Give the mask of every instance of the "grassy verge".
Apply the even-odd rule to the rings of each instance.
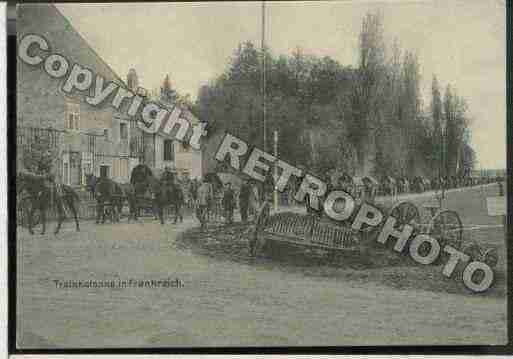
[[[365,283],[372,282],[402,290],[421,290],[468,295],[477,295],[499,297],[505,297],[505,272],[504,267],[497,268],[495,282],[487,292],[479,294],[472,294],[461,282],[461,272],[462,268],[458,267],[452,278],[447,278],[442,275],[444,261],[437,265],[420,265],[414,262],[408,255],[396,253],[392,249],[377,243],[367,244],[361,251],[342,253],[336,256],[331,256],[325,251],[310,250],[282,245],[274,245],[272,255],[264,255],[254,258],[249,255],[248,245],[249,235],[249,227],[242,225],[212,226],[203,231],[199,229],[190,229],[180,235],[176,242],[179,247],[188,249],[196,253],[224,261],[232,261],[244,264],[260,267],[265,269],[299,273],[309,277],[322,277],[344,282],[349,282],[355,285],[365,285]]]

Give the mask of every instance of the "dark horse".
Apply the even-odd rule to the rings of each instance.
[[[164,224],[164,209],[170,206],[174,209],[174,223],[177,223],[178,217],[183,222],[183,217],[181,213],[181,208],[184,202],[183,193],[173,174],[173,176],[165,178],[165,173],[160,180],[154,180],[152,183],[152,191],[154,194],[154,199],[158,214],[161,224]]]
[[[141,208],[150,209],[157,219],[157,209],[155,201],[155,196],[152,189],[155,185],[155,179],[151,170],[146,164],[140,164],[135,166],[131,173],[130,180],[130,184],[133,191],[134,201],[134,210],[133,214],[136,220],[140,214]]]
[[[129,219],[135,216],[135,207],[134,202],[135,200],[133,187],[129,184],[121,184],[109,178],[99,178],[91,174],[87,174],[86,179],[87,187],[97,200],[97,223],[101,220],[103,224],[105,221],[105,204],[109,202],[112,211],[111,214],[111,220],[114,222],[119,222],[125,200],[128,201],[130,213]]]
[[[80,201],[77,194],[70,186],[64,185],[58,185],[54,183],[51,177],[19,172],[16,177],[17,185],[17,193],[27,191],[31,205],[28,214],[28,229],[31,234],[34,234],[33,229],[33,217],[37,209],[40,213],[42,228],[41,234],[44,234],[46,229],[46,214],[49,208],[53,205],[57,212],[58,218],[58,224],[54,233],[58,233],[65,218],[65,206],[69,209],[74,217],[77,231],[80,230],[76,203]]]

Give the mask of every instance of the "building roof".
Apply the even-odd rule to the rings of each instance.
[[[59,53],[74,63],[77,63],[90,69],[96,74],[103,76],[108,81],[112,81],[121,85],[126,86],[125,82],[116,73],[98,54],[94,49],[72,25],[66,17],[52,4],[19,4],[17,11],[17,19],[18,39],[25,34],[31,33],[43,36],[48,40],[52,52]]]

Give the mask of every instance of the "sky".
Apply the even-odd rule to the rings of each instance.
[[[362,19],[367,12],[378,10],[383,13],[386,40],[390,44],[397,40],[401,47],[415,52],[419,57],[425,106],[429,107],[432,76],[436,75],[443,89],[449,84],[468,102],[472,133],[472,141],[481,168],[506,168],[506,13],[504,0],[433,0],[339,1],[295,2],[266,2],[266,22],[265,35],[266,45],[275,55],[288,54],[299,45],[305,53],[321,56],[328,55],[345,65],[356,65],[358,58],[357,48]],[[174,87],[182,94],[188,93],[195,99],[199,86],[221,74],[227,67],[231,57],[240,43],[248,40],[259,46],[262,35],[261,2],[187,2],[185,3],[59,4],[58,8],[108,64],[124,79],[130,68],[135,68],[142,86],[148,89],[158,88],[166,74],[170,75]]]

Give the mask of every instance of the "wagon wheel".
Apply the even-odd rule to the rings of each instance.
[[[478,260],[480,259],[482,255],[481,250],[478,243],[474,240],[470,241],[467,241],[462,244],[460,248],[460,251],[466,254],[473,260]]]
[[[442,248],[444,245],[448,244],[458,250],[461,248],[463,235],[463,227],[459,216],[456,211],[448,210],[441,210],[432,218],[429,224],[427,233],[432,236],[438,239]]]
[[[404,201],[405,202],[400,202],[394,205],[388,214],[396,219],[396,224],[400,226],[404,226],[405,224],[420,223],[420,214],[417,208],[414,204],[410,202]]]
[[[499,259],[498,256],[498,252],[496,248],[488,248],[487,250],[486,248],[482,254],[481,261],[485,262],[487,264],[492,268],[494,268],[497,264]]]

